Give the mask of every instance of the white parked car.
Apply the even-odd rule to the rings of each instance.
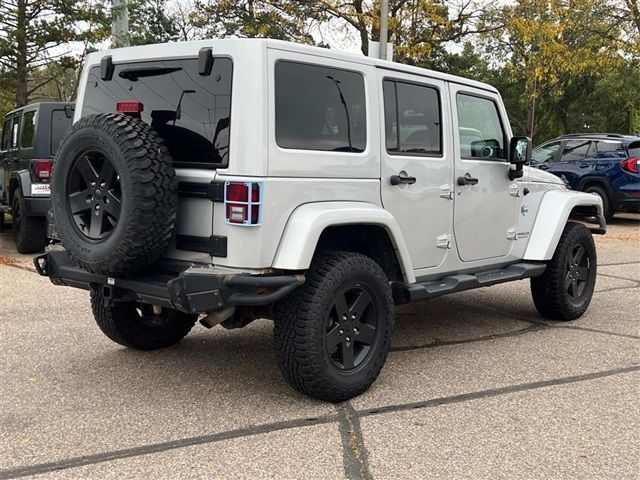
[[[204,41],[118,49],[90,54],[82,74],[74,122],[59,151],[52,179],[52,203],[56,229],[63,248],[54,246],[35,260],[38,270],[57,284],[90,290],[94,317],[104,333],[115,342],[141,350],[172,346],[187,334],[199,317],[205,326],[242,327],[257,318],[272,318],[279,367],[287,381],[300,392],[329,401],[343,401],[364,392],[378,376],[390,347],[395,305],[528,277],[538,312],[549,319],[568,320],[580,318],[590,303],[596,279],[596,253],[591,232],[605,233],[601,201],[597,196],[568,191],[558,177],[523,166],[531,157],[531,143],[526,137],[513,137],[499,92],[489,85],[445,74],[356,55],[278,41],[245,39]]]

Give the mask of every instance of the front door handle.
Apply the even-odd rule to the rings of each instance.
[[[411,185],[416,183],[416,178],[411,176],[391,175],[390,180],[391,185],[407,184]]]
[[[467,172],[464,176],[462,176],[458,177],[457,182],[458,186],[470,185],[474,185],[478,184],[478,179],[473,177]]]

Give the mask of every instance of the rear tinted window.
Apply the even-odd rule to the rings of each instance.
[[[23,118],[23,126],[21,134],[20,146],[23,148],[31,148],[33,145],[35,131],[37,118],[37,111],[29,111],[24,113]]]
[[[210,75],[201,77],[198,72],[197,59],[172,60],[124,64],[116,64],[113,79],[109,81],[100,80],[100,67],[94,67],[90,70],[82,112],[82,116],[115,111],[116,102],[127,101],[137,101],[143,104],[142,119],[155,128],[165,141],[177,166],[219,166],[227,164],[229,152],[229,133],[231,106],[232,64],[231,59],[217,57]]]
[[[72,123],[72,118],[68,117],[66,111],[64,110],[57,109],[52,111],[51,116],[51,155],[54,156],[65,133]]]
[[[282,148],[328,151],[361,152],[366,149],[366,113],[364,79],[360,73],[319,66],[282,61],[275,65],[276,142]]]
[[[596,147],[595,152],[593,148],[592,148],[589,155],[596,155],[600,158],[615,158],[627,156],[625,150],[623,146],[620,142],[604,141],[595,141],[594,143]]]
[[[12,127],[11,129],[12,123],[12,118],[7,118],[4,122],[1,142],[0,146],[0,150],[6,151],[10,148],[11,135]]]
[[[415,155],[433,154],[437,155],[442,153],[441,144],[441,132],[440,105],[438,91],[431,87],[387,80],[383,84],[385,111],[386,144],[388,152]]]

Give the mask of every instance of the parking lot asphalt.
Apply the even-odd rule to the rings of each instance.
[[[399,308],[392,350],[380,377],[368,393],[337,406],[312,400],[290,389],[279,375],[272,350],[271,322],[260,320],[243,329],[228,331],[218,326],[209,331],[198,325],[179,345],[162,351],[140,352],[117,346],[100,333],[92,318],[87,292],[54,286],[34,272],[29,256],[16,254],[9,233],[0,233],[0,479],[19,478],[89,479],[276,478],[380,479],[447,478],[552,478],[639,479],[640,462],[640,216],[628,214],[614,218],[605,237],[597,237],[599,274],[593,302],[582,319],[565,323],[542,320],[532,304],[527,280],[466,292]]]

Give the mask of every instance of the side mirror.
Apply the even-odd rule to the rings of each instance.
[[[510,163],[516,165],[522,165],[530,162],[532,155],[532,143],[530,138],[526,137],[512,137],[510,143],[510,156],[509,154]]]
[[[526,137],[512,137],[510,142],[509,157],[510,163],[516,166],[516,170],[509,170],[509,176],[510,180],[523,177],[523,166],[531,161],[532,155],[532,142],[530,138]]]

